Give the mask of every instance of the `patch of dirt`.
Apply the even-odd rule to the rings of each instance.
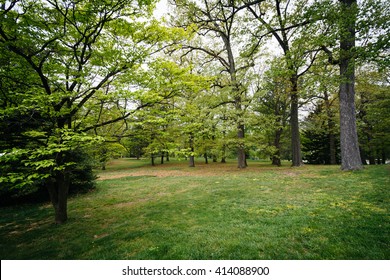
[[[141,169],[131,169],[112,172],[103,172],[99,174],[98,180],[103,180],[116,179],[125,177],[138,176],[152,176],[161,178],[168,177],[202,177],[223,176],[224,174],[245,173],[250,173],[256,171],[258,172],[258,169],[254,169],[249,167],[245,169],[238,169],[235,164],[221,164],[197,164],[195,168],[185,167],[184,168],[183,164],[169,164],[165,165],[160,165],[153,167],[145,167]]]
[[[297,174],[293,172],[283,172],[282,174],[286,175],[287,176],[293,177],[297,176]]]

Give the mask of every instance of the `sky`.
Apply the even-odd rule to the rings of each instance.
[[[168,7],[167,0],[160,0],[157,4],[154,12],[154,16],[157,18],[161,18],[162,16],[168,12]]]

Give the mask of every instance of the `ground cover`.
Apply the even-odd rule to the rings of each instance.
[[[218,163],[199,164],[194,168],[187,167],[187,163],[177,161],[151,167],[147,161],[120,159],[110,163],[105,171],[99,171],[96,191],[69,199],[69,221],[61,227],[53,224],[52,207],[48,204],[26,205],[0,208],[0,259],[390,259],[390,253],[390,174],[388,166],[369,166],[362,171],[352,172],[341,172],[338,166],[315,166],[307,165],[300,168],[290,168],[287,163],[279,168],[260,162],[251,162],[246,170],[238,170],[235,163],[222,164]]]

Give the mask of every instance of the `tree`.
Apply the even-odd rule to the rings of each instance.
[[[339,122],[337,118],[339,118],[338,111],[335,107],[339,106],[337,93],[339,80],[337,76],[337,71],[336,67],[330,65],[324,61],[324,56],[320,54],[316,62],[311,68],[304,82],[306,90],[311,92],[309,100],[313,102],[314,106],[314,111],[310,113],[314,115],[308,117],[305,122],[307,123],[314,120],[312,127],[305,127],[305,135],[309,129],[310,130],[317,131],[313,133],[326,137],[324,139],[327,152],[325,159],[326,164],[338,164],[337,144],[340,141],[336,134],[339,134]],[[305,141],[305,149],[307,152],[310,140],[306,134]]]
[[[201,2],[188,1],[185,0],[181,1],[175,1],[178,13],[182,13],[180,17],[175,19],[175,25],[188,28],[195,25],[195,29],[197,33],[198,37],[189,44],[183,45],[183,49],[186,55],[192,52],[200,52],[205,55],[204,59],[206,63],[217,62],[219,65],[219,70],[223,78],[224,83],[219,85],[230,91],[230,98],[227,102],[234,105],[234,111],[236,123],[236,144],[238,163],[238,168],[246,168],[245,137],[245,130],[244,115],[247,89],[244,84],[240,79],[253,64],[253,57],[247,55],[248,51],[247,49],[242,50],[237,53],[238,46],[241,46],[246,36],[242,31],[243,27],[240,23],[239,11],[235,7],[231,5],[231,1],[215,0],[204,0]]]
[[[270,63],[271,67],[265,74],[262,82],[259,86],[257,94],[255,97],[256,102],[252,105],[255,111],[260,113],[263,117],[259,117],[262,125],[262,130],[266,132],[269,138],[269,144],[272,148],[271,160],[273,165],[281,166],[282,137],[287,127],[288,121],[290,114],[289,106],[290,102],[290,95],[288,90],[289,86],[288,75],[285,70],[285,65],[280,59],[276,58]]]
[[[357,11],[357,0],[341,0],[341,11],[340,26],[341,30],[340,43],[340,56],[339,60],[340,74],[340,80],[341,78],[339,95],[340,103],[340,134],[341,156],[342,163],[341,168],[343,170],[354,170],[362,168],[362,164],[359,147],[356,123],[355,94],[355,59],[352,54],[352,50],[355,46],[356,37],[355,36],[355,30]]]
[[[198,133],[202,125],[201,111],[198,100],[202,98],[204,92],[210,88],[211,78],[194,73],[192,65],[182,61],[181,65],[177,63],[172,55],[169,59],[158,58],[149,64],[147,69],[140,71],[138,77],[140,88],[137,94],[141,96],[147,103],[154,99],[154,104],[149,106],[143,110],[138,112],[133,116],[136,121],[125,131],[123,137],[137,135],[139,140],[147,144],[143,148],[143,152],[149,155],[154,166],[154,160],[157,155],[161,155],[161,162],[163,163],[164,158],[171,153],[178,153],[179,148],[181,154],[192,158],[194,155],[194,138]],[[185,138],[184,142],[189,142],[188,145],[183,145],[183,137]],[[142,136],[137,133],[136,130],[141,130]]]
[[[356,86],[357,100],[357,123],[358,133],[360,141],[361,155],[364,164],[368,162],[370,164],[385,164],[390,155],[390,125],[388,116],[390,115],[390,98],[389,75],[388,71],[383,70],[379,70],[375,67],[366,66],[361,68],[357,72],[357,82]]]
[[[314,111],[307,116],[303,124],[303,138],[302,142],[303,146],[304,158],[308,163],[315,164],[337,164],[340,160],[340,153],[338,147],[339,140],[336,136],[337,129],[338,127],[336,118],[337,104],[335,99],[329,98],[328,93],[324,91],[324,95],[321,99],[317,99]]]
[[[4,155],[1,160],[10,164],[13,169],[2,172],[1,183],[11,183],[16,187],[24,187],[37,181],[43,181],[48,189],[55,212],[55,223],[64,223],[67,219],[67,196],[71,178],[72,168],[75,164],[71,156],[73,151],[100,139],[85,133],[89,131],[127,118],[135,111],[150,105],[149,103],[138,104],[134,101],[131,107],[128,100],[136,100],[134,93],[117,86],[108,91],[103,90],[107,85],[124,76],[128,79],[144,60],[147,55],[159,48],[157,41],[171,36],[157,28],[156,24],[135,20],[150,11],[151,1],[132,2],[121,0],[111,2],[94,0],[80,2],[74,1],[26,1],[9,1],[2,4],[0,11],[0,42],[1,52],[10,59],[9,65],[17,75],[17,83],[25,85],[12,91],[10,86],[7,91],[2,93],[7,101],[2,103],[2,118],[18,118],[16,111],[24,112],[21,124],[32,118],[36,124],[13,131],[11,142],[5,143]],[[122,100],[116,104],[121,106],[120,114],[107,120],[101,120],[100,116],[106,111],[110,111],[111,105],[95,106],[112,97],[114,92],[118,95],[114,98]],[[22,73],[28,73],[29,80],[23,81]],[[7,82],[12,83],[14,77],[6,76]],[[18,145],[16,139],[23,139]]]
[[[338,9],[329,8],[333,5],[332,1],[325,1],[325,6],[328,10],[323,18],[328,26],[332,27],[335,35],[323,40],[322,48],[328,56],[329,64],[338,65],[340,70],[339,78],[340,120],[340,135],[341,157],[342,161],[341,166],[341,170],[357,170],[363,168],[360,154],[356,124],[355,89],[355,66],[356,62],[363,63],[369,61],[374,61],[382,67],[389,64],[388,54],[389,48],[389,28],[388,21],[390,17],[388,6],[384,1],[377,0],[367,1],[359,3],[355,0],[339,0]],[[338,49],[329,50],[328,46],[334,46],[336,42],[340,43]],[[324,7],[319,7],[320,13],[324,14]],[[338,55],[337,60],[334,54]]]
[[[292,161],[292,166],[298,166],[302,165],[302,161],[299,126],[299,78],[303,76],[310,68],[318,54],[318,50],[313,43],[313,20],[304,14],[306,5],[309,5],[307,0],[293,2],[289,1],[276,0],[274,1],[264,1],[260,4],[256,3],[244,3],[243,7],[246,7],[259,24],[258,30],[254,35],[258,40],[262,40],[269,35],[273,36],[282,50],[286,65],[287,70],[286,74],[288,77],[290,84],[288,91],[290,96],[290,115],[291,137]],[[255,43],[256,48],[260,43]]]

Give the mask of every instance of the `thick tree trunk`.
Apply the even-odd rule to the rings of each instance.
[[[161,158],[160,163],[163,164],[164,164],[164,152],[161,153]]]
[[[236,111],[237,129],[237,152],[238,168],[243,169],[247,167],[245,151],[245,145],[244,141],[245,135],[245,127],[243,119],[242,100],[242,92],[240,91],[240,87],[237,81],[237,74],[233,52],[230,39],[230,33],[221,35],[224,42],[225,48],[226,48],[229,65],[230,82],[232,87],[232,93],[234,97],[234,103]]]
[[[356,122],[355,97],[355,90],[354,86],[355,82],[355,69],[352,51],[355,45],[355,28],[357,5],[356,0],[341,0],[342,5],[342,35],[340,41],[340,77],[341,79],[339,92],[340,106],[340,135],[341,161],[341,170],[357,170],[363,168],[359,150]]]
[[[55,223],[62,224],[66,222],[68,218],[67,213],[67,200],[70,182],[69,178],[69,174],[65,173],[58,173],[53,181],[49,183],[47,187],[49,192],[50,199],[55,211]]]
[[[347,83],[343,82],[340,86],[340,138],[341,158],[342,162],[341,169],[344,170],[354,170],[362,168],[362,162],[360,156],[358,141],[357,131],[356,126],[355,107],[354,100],[354,85]]]
[[[298,87],[298,77],[295,75],[290,79],[292,88],[291,95],[291,115],[290,119],[291,131],[291,136],[292,158],[292,166],[297,167],[301,166],[303,164],[302,160],[301,149],[300,136],[299,125],[298,110],[299,106]]]

